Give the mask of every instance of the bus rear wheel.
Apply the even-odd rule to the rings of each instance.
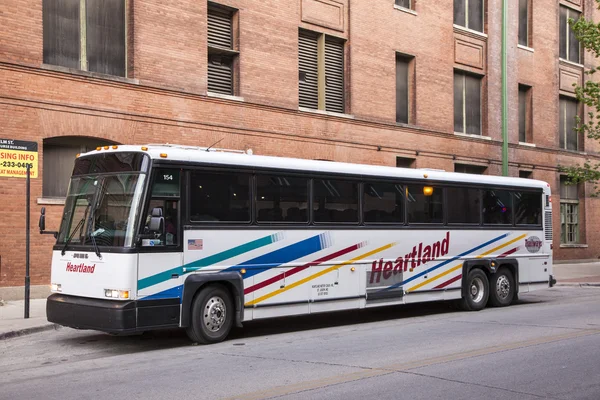
[[[195,343],[206,344],[221,342],[227,337],[233,325],[234,309],[230,293],[222,285],[211,285],[201,289],[192,302],[190,324],[186,329],[187,336]]]
[[[498,307],[509,306],[515,297],[515,284],[513,275],[509,269],[505,267],[501,267],[496,273],[492,275],[490,285],[490,296],[489,301],[491,306]]]
[[[460,303],[462,309],[468,311],[478,311],[483,309],[488,301],[489,295],[489,282],[485,273],[480,269],[472,269],[469,273],[466,280],[466,291]]]

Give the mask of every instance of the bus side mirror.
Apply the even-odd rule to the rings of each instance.
[[[42,234],[45,229],[45,207],[41,207],[41,212],[39,220],[39,224],[40,234]]]
[[[53,235],[56,240],[58,237],[58,232],[52,231],[46,231],[45,228],[46,228],[45,223],[45,207],[42,207],[40,212],[39,225],[40,234],[49,234]]]

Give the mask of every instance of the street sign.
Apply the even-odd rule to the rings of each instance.
[[[9,139],[4,139],[0,138],[0,177],[8,177],[27,178],[27,167],[29,164],[30,170],[30,178],[38,178],[38,146],[37,142],[24,141]]]

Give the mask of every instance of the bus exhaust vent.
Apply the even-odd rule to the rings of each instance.
[[[552,241],[553,237],[552,224],[552,212],[550,211],[546,211],[545,214],[545,240],[550,241]]]

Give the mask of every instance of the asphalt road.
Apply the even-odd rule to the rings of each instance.
[[[600,288],[580,288],[560,287],[521,296],[519,303],[510,307],[468,313],[456,311],[447,302],[248,323],[244,329],[234,331],[229,341],[212,346],[192,346],[181,331],[169,331],[130,337],[117,337],[86,331],[63,329],[0,341],[0,399],[211,399],[230,398],[253,399],[428,399],[600,399]]]

